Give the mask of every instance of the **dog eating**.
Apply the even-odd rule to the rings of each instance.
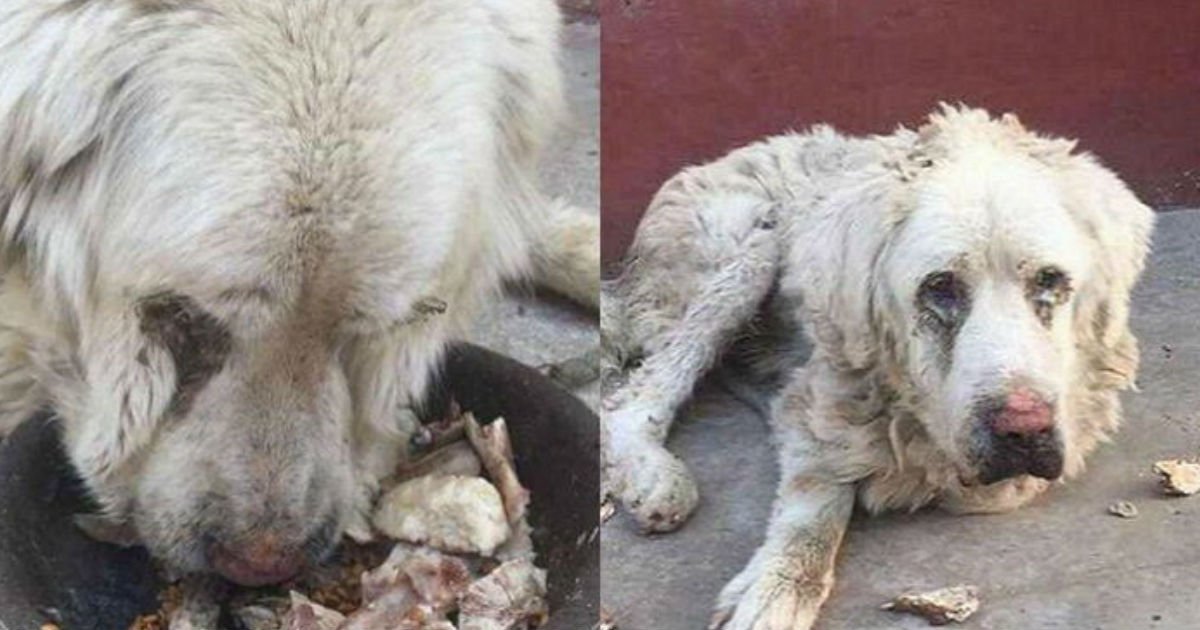
[[[416,410],[448,341],[463,333],[474,312],[511,280],[531,279],[593,307],[598,299],[598,220],[540,192],[536,174],[539,152],[561,119],[562,89],[558,58],[559,9],[552,1],[212,0],[16,1],[0,10],[0,255],[0,434],[47,406],[55,411],[67,453],[100,508],[97,528],[128,532],[175,576],[211,576],[248,586],[279,583],[320,562],[344,536],[371,538],[370,514],[381,481],[395,471],[418,427]]]

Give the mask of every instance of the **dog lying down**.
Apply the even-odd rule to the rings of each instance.
[[[558,123],[563,101],[558,57],[559,10],[553,0],[421,0],[412,2],[297,0],[10,0],[0,7],[0,353],[0,434],[46,406],[56,410],[66,451],[114,530],[127,529],[174,575],[219,577],[247,586],[282,582],[324,558],[344,535],[366,540],[380,481],[396,469],[418,424],[413,412],[448,341],[465,332],[474,312],[510,279],[529,278],[587,304],[598,303],[598,219],[543,196],[536,186],[539,152]]]
[[[1070,142],[1028,132],[1012,114],[994,118],[981,110],[945,106],[917,130],[863,138],[845,137],[826,127],[766,139],[704,166],[686,169],[663,185],[644,216],[622,274],[605,288],[601,325],[621,370],[606,388],[603,404],[606,487],[648,532],[678,528],[697,504],[697,489],[684,463],[663,447],[674,415],[702,374],[724,356],[781,385],[771,411],[782,476],[764,543],[719,596],[713,628],[793,630],[810,627],[832,586],[835,557],[855,501],[871,512],[936,504],[954,512],[1000,512],[1017,508],[1058,480],[1078,475],[1089,452],[1117,427],[1121,414],[1117,391],[1132,385],[1138,362],[1137,344],[1128,326],[1129,294],[1143,267],[1154,216],[1113,174]],[[811,357],[801,366],[791,347],[802,329],[813,345]]]

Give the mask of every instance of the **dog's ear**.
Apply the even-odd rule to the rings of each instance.
[[[1099,164],[1090,154],[1078,154],[1060,163],[1068,208],[1089,238],[1093,250],[1091,275],[1086,285],[1078,287],[1075,327],[1088,364],[1089,386],[1103,388],[1132,386],[1138,363],[1138,348],[1128,325],[1130,294],[1144,266],[1154,222],[1154,214],[1110,171]]]
[[[874,367],[881,349],[889,346],[880,338],[887,323],[878,314],[879,265],[886,247],[901,220],[901,214],[895,210],[897,180],[859,187],[836,193],[841,198],[830,198],[830,204],[844,206],[842,211],[832,212],[814,233],[807,235],[815,242],[838,243],[838,246],[794,247],[790,265],[791,275],[782,279],[784,293],[803,296],[809,331],[817,343],[817,350],[838,369],[860,370]]]
[[[85,386],[78,390],[76,399],[59,401],[66,431],[65,441],[83,478],[89,480],[103,480],[111,477],[136,453],[150,442],[158,425],[176,397],[177,373],[170,349],[145,335],[139,309],[115,308],[111,312],[93,312],[81,338],[79,366]]]

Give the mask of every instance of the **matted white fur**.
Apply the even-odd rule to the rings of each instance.
[[[647,531],[677,528],[696,506],[698,491],[684,464],[662,446],[675,414],[701,376],[728,351],[782,383],[771,413],[781,459],[781,485],[764,544],[720,596],[714,628],[796,630],[810,627],[832,584],[833,561],[855,498],[870,511],[917,508],[934,503],[955,511],[1004,511],[1027,502],[1051,482],[1024,473],[986,486],[979,482],[982,453],[990,453],[979,405],[1029,391],[1052,408],[1064,479],[1082,471],[1084,457],[1117,426],[1120,412],[1117,390],[1132,385],[1137,365],[1137,344],[1128,327],[1129,294],[1144,264],[1154,216],[1113,174],[1070,142],[1032,134],[1010,115],[994,119],[982,110],[944,106],[918,130],[864,138],[845,137],[827,127],[769,138],[707,165],[686,169],[662,185],[642,221],[622,274],[606,287],[602,311],[605,338],[621,371],[604,394],[605,484]],[[954,317],[936,321],[919,296],[924,281],[952,272],[967,299],[956,298]],[[771,344],[803,328],[814,347],[805,364],[789,344]]]
[[[559,11],[553,0],[11,0],[0,6],[0,429],[8,430],[45,405],[57,411],[69,455],[111,519],[132,522],[153,552],[182,573],[208,570],[204,539],[239,540],[268,532],[293,546],[333,539],[342,531],[367,535],[364,516],[378,481],[405,451],[417,404],[445,345],[504,281],[533,274],[582,301],[596,302],[598,224],[539,194],[535,171],[539,150],[560,120]],[[178,356],[191,327],[201,328],[213,357]],[[196,360],[196,374],[183,375],[181,364]]]

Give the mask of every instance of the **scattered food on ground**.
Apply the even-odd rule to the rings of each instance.
[[[605,497],[600,506],[600,522],[603,523],[607,522],[616,512],[615,505],[610,497]]]
[[[1138,517],[1138,509],[1133,503],[1125,501],[1120,501],[1110,505],[1108,508],[1108,512],[1113,515],[1123,518],[1130,519]]]
[[[1170,495],[1181,496],[1191,495],[1200,491],[1200,464],[1178,459],[1173,460],[1164,460],[1156,462],[1153,467],[1154,472],[1160,476],[1160,482],[1165,493]]]
[[[932,625],[938,626],[953,622],[963,622],[978,610],[980,604],[977,587],[969,585],[959,585],[927,592],[903,594],[882,606],[886,610],[915,614],[924,618]]]

